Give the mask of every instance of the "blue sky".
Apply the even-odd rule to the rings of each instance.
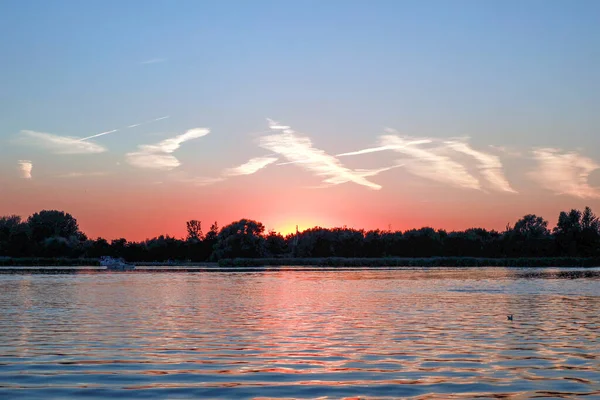
[[[522,154],[541,147],[572,151],[600,163],[599,115],[600,93],[600,1],[289,1],[2,1],[0,5],[0,138],[0,170],[8,176],[19,159],[33,160],[51,180],[52,171],[116,171],[115,166],[126,164],[125,156],[140,145],[153,143],[198,127],[210,127],[211,134],[182,146],[177,152],[185,172],[206,176],[270,153],[255,144],[256,137],[267,130],[267,116],[290,125],[309,136],[316,146],[333,154],[373,147],[386,126],[409,136],[441,139],[468,135],[472,147],[501,146]],[[170,118],[110,134],[96,140],[109,151],[94,156],[57,156],[46,149],[19,142],[22,129],[64,136],[83,137],[165,116]],[[518,169],[533,162],[529,159],[507,158],[502,160],[504,169]],[[140,176],[137,169],[119,172],[119,179]],[[297,169],[285,176],[303,179],[305,171]],[[513,173],[511,180],[525,184],[523,174]],[[393,175],[380,179],[394,181]],[[600,180],[592,173],[592,183]]]

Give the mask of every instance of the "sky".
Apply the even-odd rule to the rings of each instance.
[[[501,230],[525,214],[535,213],[555,224],[560,211],[589,206],[600,214],[600,1],[442,1],[363,0],[289,1],[3,0],[0,9],[0,215],[28,215],[46,208],[71,212],[87,236],[139,240],[165,234],[184,237],[186,220],[200,219],[205,232],[215,220],[221,226],[244,217],[259,220],[268,228],[285,233],[317,226],[404,230],[424,226],[452,230],[480,227]]]

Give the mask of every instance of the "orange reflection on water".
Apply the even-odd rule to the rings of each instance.
[[[79,385],[113,385],[107,376],[118,374],[121,380],[117,384],[130,390],[147,390],[187,388],[198,397],[228,397],[270,395],[274,397],[313,397],[317,389],[336,398],[377,393],[383,397],[439,396],[463,390],[466,397],[483,394],[529,396],[545,391],[575,395],[599,393],[600,347],[598,336],[599,275],[563,277],[562,272],[501,269],[434,269],[384,271],[339,271],[329,272],[283,271],[244,273],[137,273],[57,276],[33,276],[0,283],[0,299],[28,317],[18,321],[16,312],[0,321],[0,326],[10,339],[1,348],[5,356],[34,355],[30,362],[38,363],[31,374],[68,367]],[[514,314],[514,321],[507,321],[506,314]],[[23,361],[8,360],[10,366]],[[53,382],[44,372],[45,382]],[[53,385],[69,385],[62,380]]]

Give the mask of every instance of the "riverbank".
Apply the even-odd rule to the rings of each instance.
[[[100,263],[99,258],[66,258],[60,257],[56,258],[36,257],[13,258],[9,257],[0,257],[0,266],[11,267],[65,267],[74,267],[78,266],[83,267],[100,267]],[[218,263],[214,262],[200,262],[178,261],[163,261],[143,262],[130,262],[138,267],[219,267]]]
[[[130,262],[137,267],[156,268],[162,270],[195,270],[207,268],[256,268],[280,266],[319,267],[352,267],[359,268],[412,267],[596,267],[600,266],[600,258],[550,257],[524,258],[492,258],[458,257],[404,258],[395,257],[385,258],[333,258],[253,258],[222,259],[217,262],[162,261],[148,262]],[[30,267],[100,267],[99,259],[93,258],[6,258],[0,258],[0,266],[13,268]]]
[[[471,267],[593,267],[600,267],[600,258],[551,257],[525,258],[487,258],[465,257],[441,257],[419,258],[399,258],[395,257],[385,258],[341,258],[334,257],[330,258],[261,258],[249,259],[243,258],[219,260],[218,265],[222,267],[289,266],[341,267]]]

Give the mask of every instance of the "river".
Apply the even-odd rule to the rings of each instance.
[[[0,274],[0,398],[107,398],[118,395],[127,398],[345,398],[499,398],[503,396],[561,398],[600,397],[600,269],[454,268],[410,268],[387,270],[217,272],[163,272],[35,274]]]

